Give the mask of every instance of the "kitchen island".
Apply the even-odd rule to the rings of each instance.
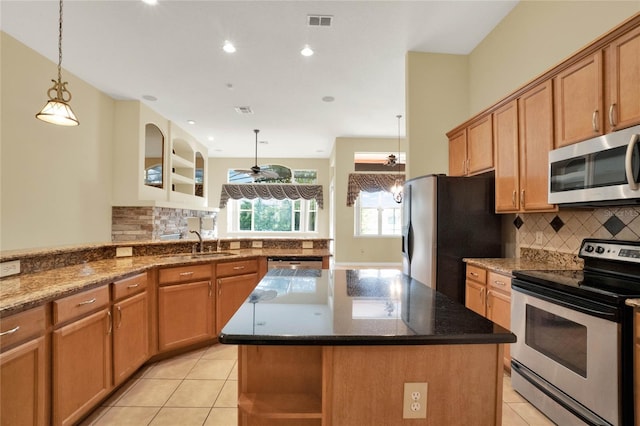
[[[238,423],[242,425],[471,425],[501,425],[503,344],[516,342],[514,334],[467,309],[458,303],[395,270],[272,270],[262,280],[251,295],[222,330],[218,340],[222,343],[239,345],[238,362]],[[405,383],[428,384],[415,401],[405,398]],[[417,411],[402,410],[413,402]]]

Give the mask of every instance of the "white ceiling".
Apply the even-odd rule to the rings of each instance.
[[[336,137],[397,137],[397,114],[405,115],[404,64],[407,51],[467,54],[518,4],[515,0],[471,1],[210,1],[159,0],[157,5],[151,6],[139,0],[91,1],[66,0],[64,4],[63,67],[116,99],[139,99],[164,116],[178,124],[208,146],[210,157],[254,157],[254,129],[260,129],[259,140],[269,142],[258,146],[258,156],[265,158],[325,158],[329,156]],[[57,63],[58,1],[1,0],[0,5],[0,29]],[[308,14],[333,15],[333,25],[329,28],[307,27]],[[237,46],[237,53],[227,54],[221,50],[225,38]],[[316,51],[312,57],[302,57],[299,50],[307,43]],[[250,106],[255,114],[242,116],[233,109],[237,106]],[[146,95],[157,97],[153,103],[142,98]],[[334,102],[323,102],[325,96],[335,97]],[[75,111],[82,124],[82,111]],[[55,78],[55,64],[50,72]]]

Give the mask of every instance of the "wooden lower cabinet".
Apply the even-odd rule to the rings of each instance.
[[[150,355],[149,346],[149,314],[148,293],[145,291],[113,304],[113,373],[115,386],[121,384],[149,359]]]
[[[27,425],[44,425],[48,423],[46,409],[45,377],[46,365],[49,355],[45,350],[45,337],[39,337],[18,346],[0,355],[0,425],[4,426]]]
[[[510,319],[511,315],[510,306],[511,277],[491,271],[472,265],[467,265],[466,270],[465,293],[465,306],[469,309],[489,319],[495,323],[507,329],[510,329]],[[504,350],[504,366],[506,370],[510,370],[511,359],[510,356],[510,345],[506,344]]]
[[[242,260],[218,263],[215,268],[217,293],[216,304],[216,323],[217,327],[216,331],[218,335],[224,326],[244,302],[258,284],[260,271],[258,259]]]
[[[111,334],[113,326],[110,311],[107,307],[53,331],[53,425],[72,425],[107,396],[112,388],[111,371]]]
[[[215,337],[215,293],[211,280],[163,286],[158,289],[158,343],[160,352],[179,348]]]

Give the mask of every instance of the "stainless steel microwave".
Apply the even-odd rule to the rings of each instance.
[[[548,201],[552,204],[569,204],[586,206],[640,204],[640,125],[553,150],[549,154],[549,192]]]

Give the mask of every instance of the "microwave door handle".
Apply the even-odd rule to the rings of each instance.
[[[639,138],[639,134],[633,134],[627,147],[627,150],[625,158],[625,169],[627,181],[629,185],[631,190],[638,190],[638,182],[635,181],[635,177],[633,173],[632,163],[634,148],[637,143]]]

